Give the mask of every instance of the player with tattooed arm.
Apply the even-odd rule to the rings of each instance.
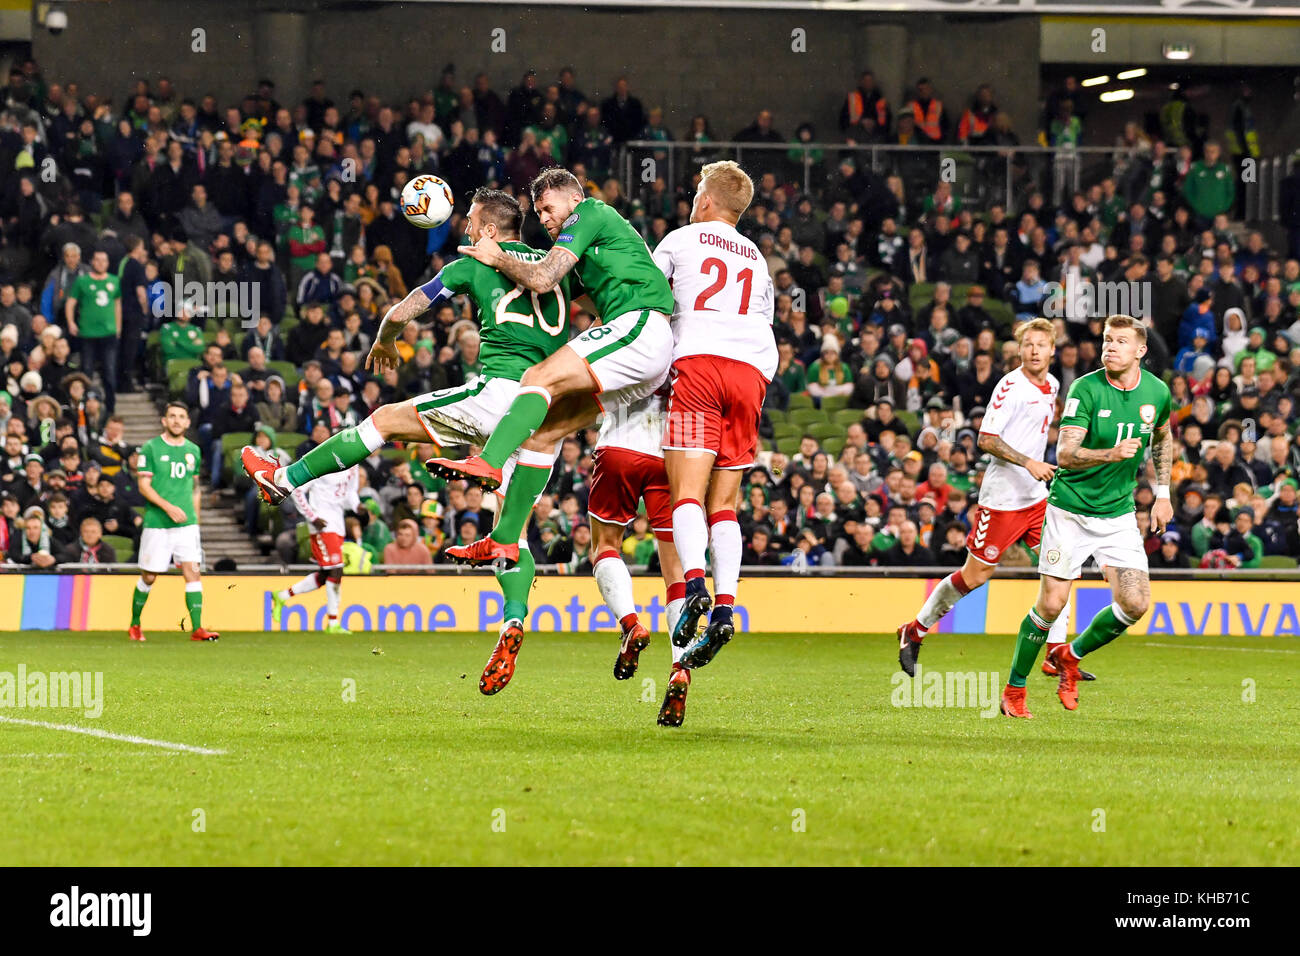
[[[897,628],[900,668],[914,678],[924,637],[953,606],[992,577],[1004,553],[1020,542],[1035,552],[1039,546],[1050,481],[1057,467],[1044,461],[1049,429],[1055,418],[1059,382],[1047,371],[1055,353],[1055,331],[1049,319],[1037,318],[1020,325],[1016,333],[1021,364],[998,381],[978,436],[978,447],[993,458],[980,487],[979,506],[966,541],[968,552],[964,565],[935,586],[913,620]],[[1049,646],[1067,639],[1069,606],[1056,620],[1047,639]],[[1054,668],[1045,672],[1057,677]]]
[[[1147,350],[1146,326],[1129,315],[1111,315],[1103,328],[1102,368],[1076,379],[1069,392],[1060,424],[1057,451],[1058,470],[1049,493],[1040,545],[1038,599],[1020,625],[1008,684],[1002,697],[1002,712],[1013,717],[1031,717],[1025,701],[1025,683],[1049,630],[1066,605],[1073,583],[1090,557],[1103,567],[1114,599],[1073,642],[1052,647],[1048,656],[1059,672],[1057,694],[1067,711],[1078,708],[1079,659],[1113,641],[1141,618],[1150,604],[1148,561],[1135,517],[1135,493],[1148,446],[1157,478],[1151,522],[1154,533],[1161,534],[1173,518],[1170,490],[1173,449],[1170,390],[1161,379],[1140,367]]]

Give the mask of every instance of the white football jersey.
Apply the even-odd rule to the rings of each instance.
[[[665,397],[658,392],[638,401],[611,407],[604,412],[596,447],[617,447],[659,458],[663,458],[662,437],[665,421]]]
[[[295,488],[292,493],[293,500],[299,511],[309,524],[322,517],[327,522],[323,532],[345,535],[344,512],[348,510],[357,510],[360,506],[359,493],[358,466],[353,466],[342,472],[332,473],[313,480],[306,485]]]
[[[675,342],[673,359],[702,354],[726,357],[752,365],[770,382],[777,368],[778,356],[772,326],[774,302],[773,286],[767,264],[755,245],[726,222],[691,223],[668,234],[654,251],[653,259],[672,283],[675,303],[672,321]]]
[[[1059,382],[1049,372],[1046,385],[1041,388],[1030,381],[1020,367],[1002,377],[994,391],[981,425],[981,434],[1000,436],[1013,449],[1032,459],[1043,460],[1051,424],[1054,418]],[[980,506],[995,510],[1017,510],[1033,506],[1047,497],[1047,484],[1034,478],[1024,467],[994,457],[985,474],[979,496]]]

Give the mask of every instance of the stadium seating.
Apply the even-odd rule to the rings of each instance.
[[[919,419],[917,413],[906,410],[897,410],[895,414],[903,426],[906,427],[912,437],[915,438],[919,432]]]
[[[105,534],[102,540],[113,548],[118,561],[124,563],[129,562],[135,558],[135,547],[132,539],[124,536]]]
[[[787,419],[790,423],[802,426],[826,421],[826,417],[819,409],[811,408],[804,408],[789,413]]]

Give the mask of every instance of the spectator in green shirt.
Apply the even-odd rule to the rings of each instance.
[[[290,282],[290,287],[296,287],[298,278],[313,268],[317,254],[328,251],[323,229],[314,223],[314,210],[311,206],[303,204],[298,208],[298,220],[285,232],[285,242],[294,276]]]
[[[1218,143],[1211,141],[1206,144],[1203,159],[1192,164],[1182,185],[1183,197],[1197,216],[1199,229],[1209,228],[1215,216],[1221,213],[1227,213],[1232,207],[1236,196],[1235,173],[1224,163],[1220,161],[1220,148]]]
[[[202,355],[205,345],[202,331],[190,322],[194,311],[192,304],[185,302],[180,305],[176,319],[163,325],[160,330],[161,352],[164,368],[167,362],[173,359],[182,358],[196,360]]]
[[[802,393],[807,390],[807,381],[805,368],[794,356],[794,345],[788,341],[781,341],[778,346],[779,361],[776,373],[776,378],[780,379],[790,396]]]
[[[96,249],[91,258],[91,272],[77,277],[68,294],[64,305],[68,330],[72,337],[80,337],[83,373],[93,375],[98,364],[105,393],[105,406],[109,413],[114,412],[118,369],[118,347],[122,329],[121,289],[119,279],[108,272],[109,260],[107,252]]]
[[[817,398],[841,395],[846,396],[852,393],[854,385],[853,377],[848,365],[841,361],[839,343],[834,337],[829,335],[823,340],[820,359],[810,366],[808,372],[808,391]]]
[[[1192,549],[1196,557],[1200,558],[1210,550],[1212,539],[1216,531],[1216,521],[1219,511],[1223,509],[1223,499],[1218,493],[1211,493],[1204,498],[1202,509],[1202,517],[1192,526],[1190,535],[1192,544]]]
[[[560,121],[555,103],[545,103],[542,108],[542,114],[539,122],[526,128],[536,137],[539,148],[543,142],[551,142],[551,156],[561,163],[568,154],[569,133]]]

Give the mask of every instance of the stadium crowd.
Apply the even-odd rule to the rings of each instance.
[[[463,297],[444,304],[403,331],[401,371],[372,377],[362,367],[383,311],[457,255],[463,211],[427,233],[404,222],[395,200],[411,176],[435,172],[460,196],[494,183],[527,201],[526,185],[545,166],[564,163],[639,229],[651,246],[689,219],[691,174],[720,155],[707,116],[674,135],[621,77],[605,99],[584,96],[570,67],[548,83],[530,71],[502,97],[483,73],[464,86],[449,66],[435,89],[397,104],[354,90],[338,104],[319,80],[302,103],[281,105],[269,80],[236,105],[140,79],[122,99],[49,81],[31,60],[10,73],[0,101],[0,346],[6,379],[0,393],[0,550],[7,564],[35,567],[130,560],[141,522],[134,458],[115,410],[117,394],[158,387],[188,403],[215,505],[237,508],[249,531],[289,560],[302,555],[292,505],[272,514],[232,466],[222,437],[246,433],[287,462],[382,404],[464,382],[480,370],[478,324]],[[1280,203],[1290,248],[1276,249],[1235,222],[1237,158],[1259,152],[1245,88],[1215,140],[1208,122],[1175,93],[1152,130],[1130,123],[1106,166],[1056,203],[986,84],[960,110],[944,105],[929,79],[919,79],[908,102],[889,105],[866,72],[827,127],[845,144],[948,144],[1002,146],[1016,174],[1016,215],[993,193],[977,201],[938,176],[935,153],[891,153],[880,170],[857,162],[852,151],[816,150],[812,192],[802,192],[803,144],[826,141],[808,121],[788,140],[765,110],[731,139],[791,148],[745,154],[758,190],[738,228],[761,248],[775,281],[780,369],[768,392],[759,465],[749,473],[740,510],[747,565],[844,566],[960,565],[984,464],[975,439],[996,381],[1016,364],[1013,323],[1046,313],[1059,329],[1054,373],[1063,387],[1098,366],[1101,320],[1083,290],[1121,282],[1148,320],[1148,368],[1169,380],[1176,404],[1175,526],[1146,542],[1154,568],[1251,566],[1298,555],[1296,430],[1300,385],[1300,173],[1287,176]],[[496,501],[429,475],[421,463],[436,451],[428,445],[379,452],[361,466],[361,509],[348,517],[348,565],[438,563],[444,547],[487,534]],[[528,531],[537,562],[590,571],[591,532],[584,518],[595,430],[569,438]],[[675,193],[664,169],[629,196],[613,172],[626,142],[686,140]],[[1087,143],[1085,91],[1069,82],[1047,94],[1039,141],[1054,146]],[[255,291],[256,316],[169,294],[179,277]],[[655,565],[654,535],[638,517],[623,546],[630,563]],[[550,240],[531,215],[522,239],[544,249]],[[1153,490],[1139,488],[1136,518],[1145,531]],[[575,335],[594,319],[575,309]]]

